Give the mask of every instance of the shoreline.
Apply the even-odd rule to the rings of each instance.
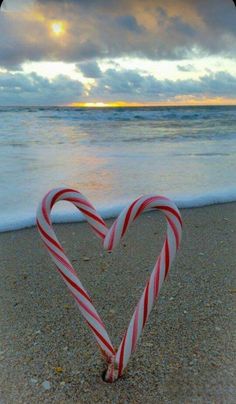
[[[200,403],[205,402],[234,403],[236,388],[235,342],[233,338],[236,327],[235,303],[236,279],[235,273],[236,251],[236,202],[180,210],[184,223],[182,244],[170,272],[170,276],[163,286],[158,301],[155,305],[135,353],[131,357],[123,378],[110,386],[101,380],[103,365],[95,341],[82,319],[78,309],[56,271],[52,262],[41,242],[36,227],[0,233],[0,263],[2,278],[0,293],[2,297],[0,333],[1,347],[1,383],[2,389],[0,397],[4,404],[17,403],[57,402],[64,403],[140,403],[144,401],[148,403]],[[58,224],[54,227],[58,236],[75,267],[85,287],[89,292],[106,325],[111,338],[117,346],[128,324],[130,316],[143,288],[146,279],[160,250],[165,231],[165,220],[161,214],[149,211],[134,224],[121,244],[111,255],[101,249],[101,242],[91,232],[86,223]],[[51,388],[45,389],[46,380]]]
[[[221,192],[210,193],[194,197],[189,197],[181,199],[169,197],[172,201],[174,201],[178,209],[193,209],[209,207],[217,205],[233,204],[236,203],[236,190],[229,191],[227,196]],[[18,214],[12,217],[6,224],[3,219],[4,224],[0,223],[0,234],[15,231],[29,229],[36,226],[36,207],[35,212],[26,217],[19,219]],[[81,212],[73,206],[71,211],[56,211],[53,208],[52,215],[52,220],[53,224],[68,224],[86,222],[86,220]],[[96,206],[96,202],[94,205],[104,220],[111,220],[117,217],[120,213],[133,200],[130,200],[125,202],[114,205]]]

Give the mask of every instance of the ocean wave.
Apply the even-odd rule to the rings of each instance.
[[[179,209],[190,208],[197,208],[212,205],[236,202],[236,189],[227,189],[229,190],[218,191],[195,195],[183,196],[165,195],[174,201]],[[35,226],[36,222],[35,214],[29,213],[30,214],[25,213],[21,215],[18,213],[6,216],[1,220],[0,228],[0,232],[4,232],[23,229]],[[85,221],[84,216],[78,211],[62,211],[58,212],[52,212],[52,219],[53,223],[72,223]],[[125,208],[130,201],[127,201],[122,203],[98,207],[98,211],[104,219],[114,218]]]
[[[151,121],[158,121],[162,120],[173,121],[177,120],[184,121],[190,121],[194,122],[200,120],[204,121],[209,119],[222,120],[226,119],[232,120],[236,110],[234,106],[226,107],[205,107],[198,106],[194,107],[135,107],[103,108],[86,108],[56,107],[0,107],[0,113],[4,112],[17,113],[33,113],[38,114],[38,118],[45,120],[84,121],[136,121],[134,120],[140,121],[144,120]],[[234,119],[235,122],[236,117]]]

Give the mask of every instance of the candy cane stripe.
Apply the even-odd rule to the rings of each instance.
[[[80,198],[73,198],[67,197],[66,201],[67,200],[69,202],[71,202],[77,205],[77,204],[82,205],[84,205],[86,207],[92,209],[90,208],[94,209],[93,208],[90,203],[87,202],[87,201]]]
[[[148,280],[145,290],[144,303],[144,307],[143,312],[144,310],[143,319],[143,328],[145,324],[147,319],[148,307],[148,302],[149,286],[149,280]]]
[[[93,330],[94,334],[96,334],[96,335],[103,344],[108,348],[109,352],[113,355],[115,354],[115,350],[114,349],[107,341],[99,332],[99,331],[92,326],[91,323],[88,322],[89,327]]]
[[[75,295],[74,296],[75,299],[79,305],[80,306],[92,317],[103,327],[104,325],[102,321],[101,320],[98,315],[97,315],[81,300]]]
[[[37,214],[37,224],[41,238],[55,264],[57,269],[77,304],[85,320],[92,332],[107,363],[107,369],[105,380],[112,382],[121,377],[131,355],[135,351],[138,340],[147,321],[153,305],[159,294],[163,282],[167,275],[181,241],[182,221],[180,214],[174,203],[165,197],[157,195],[140,196],[122,211],[109,230],[104,221],[87,199],[78,191],[67,188],[59,188],[48,192],[39,206]],[[142,213],[152,210],[160,210],[165,215],[167,223],[167,234],[160,254],[149,278],[139,301],[136,306],[127,329],[117,350],[113,347],[104,325],[92,302],[91,298],[84,288],[77,275],[75,270],[66,256],[63,249],[56,236],[52,226],[50,214],[53,207],[56,203],[63,200],[68,201],[80,210],[97,236],[102,240],[104,248],[110,251],[114,249],[127,232],[130,226]]]
[[[118,372],[119,378],[122,374],[123,372],[123,368],[124,352],[126,339],[127,331],[126,332],[123,339],[121,345],[122,343],[121,348],[120,359],[118,368]]]
[[[165,243],[165,277],[167,276],[169,269],[169,262],[170,264],[169,257],[169,249],[168,240],[166,240]]]
[[[45,204],[45,202],[43,199],[42,206],[42,210],[43,216],[45,220],[49,226],[51,225],[48,214]]]
[[[49,234],[44,231],[44,229],[43,229],[37,219],[36,221],[37,225],[42,236],[44,237],[52,244],[61,251],[64,252],[63,249],[58,242],[53,239]]]
[[[107,234],[100,231],[94,226],[90,224],[90,225],[93,230],[100,238],[104,239],[106,235]]]
[[[139,307],[139,303],[135,311],[134,316],[133,330],[132,339],[132,352],[134,352],[136,346],[138,331],[138,319]]]
[[[178,220],[181,226],[183,225],[182,222],[181,216],[180,215],[177,211],[172,208],[168,206],[157,206],[158,209],[172,213]]]
[[[141,205],[137,211],[135,215],[134,220],[139,216],[148,205],[149,204],[154,200],[157,198],[153,197],[149,197],[151,198],[148,198],[145,200],[144,201]]]
[[[173,221],[169,218],[167,218],[167,220],[171,227],[173,231],[175,238],[177,248],[179,247],[179,243],[180,243],[178,231]]]
[[[108,246],[108,251],[111,251],[113,247],[114,241],[114,237],[116,229],[117,223],[115,220],[114,225],[112,228],[112,231],[110,239]]]
[[[84,215],[89,217],[93,219],[103,225],[104,225],[104,221],[98,217],[96,217],[98,216],[94,214],[83,208],[79,207],[79,209],[83,214],[84,212]]]
[[[135,205],[139,200],[141,198],[139,198],[133,202],[130,206],[125,217],[125,220],[123,226],[122,233],[122,237],[125,234],[127,227],[129,223],[130,218],[132,211],[132,210]]]
[[[58,200],[66,194],[74,193],[74,190],[72,189],[62,189],[55,193],[55,194],[52,198],[50,205],[50,209],[52,209],[52,208],[57,201]],[[89,207],[91,207],[91,204],[83,197],[82,199],[77,196],[78,197],[74,199],[76,199],[85,205]],[[70,200],[69,196],[67,200]]]
[[[155,298],[157,297],[159,289],[159,285],[160,273],[160,258],[158,258],[158,261],[155,269],[154,284],[154,294]]]
[[[66,275],[65,276],[65,272],[64,274],[59,267],[57,267],[61,275],[67,283],[68,283],[78,292],[86,299],[91,303],[92,303],[90,298],[85,291],[81,288]]]

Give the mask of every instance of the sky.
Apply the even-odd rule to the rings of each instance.
[[[236,8],[232,0],[56,0],[4,0],[0,12],[0,106],[58,105],[89,106],[156,105],[187,105],[236,104]]]

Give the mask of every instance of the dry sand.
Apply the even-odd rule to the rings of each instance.
[[[26,403],[158,403],[236,403],[236,380],[235,341],[236,320],[235,310],[236,285],[235,280],[236,258],[236,204],[225,204],[202,208],[182,210],[184,229],[182,245],[167,282],[163,286],[159,300],[152,312],[136,352],[131,358],[123,378],[111,385],[101,381],[103,366],[98,349],[90,332],[84,323],[77,307],[67,290],[42,244],[35,228],[0,234],[1,304],[0,336],[1,340],[0,354],[1,362],[0,377],[1,389],[0,404]],[[113,341],[118,344],[140,295],[149,272],[152,268],[164,237],[165,223],[160,214],[148,213],[139,219],[131,228],[126,238],[119,248],[110,255],[102,250],[100,241],[92,234],[86,223],[62,225],[55,226],[59,237],[80,275],[82,281],[89,292],[105,323]]]

